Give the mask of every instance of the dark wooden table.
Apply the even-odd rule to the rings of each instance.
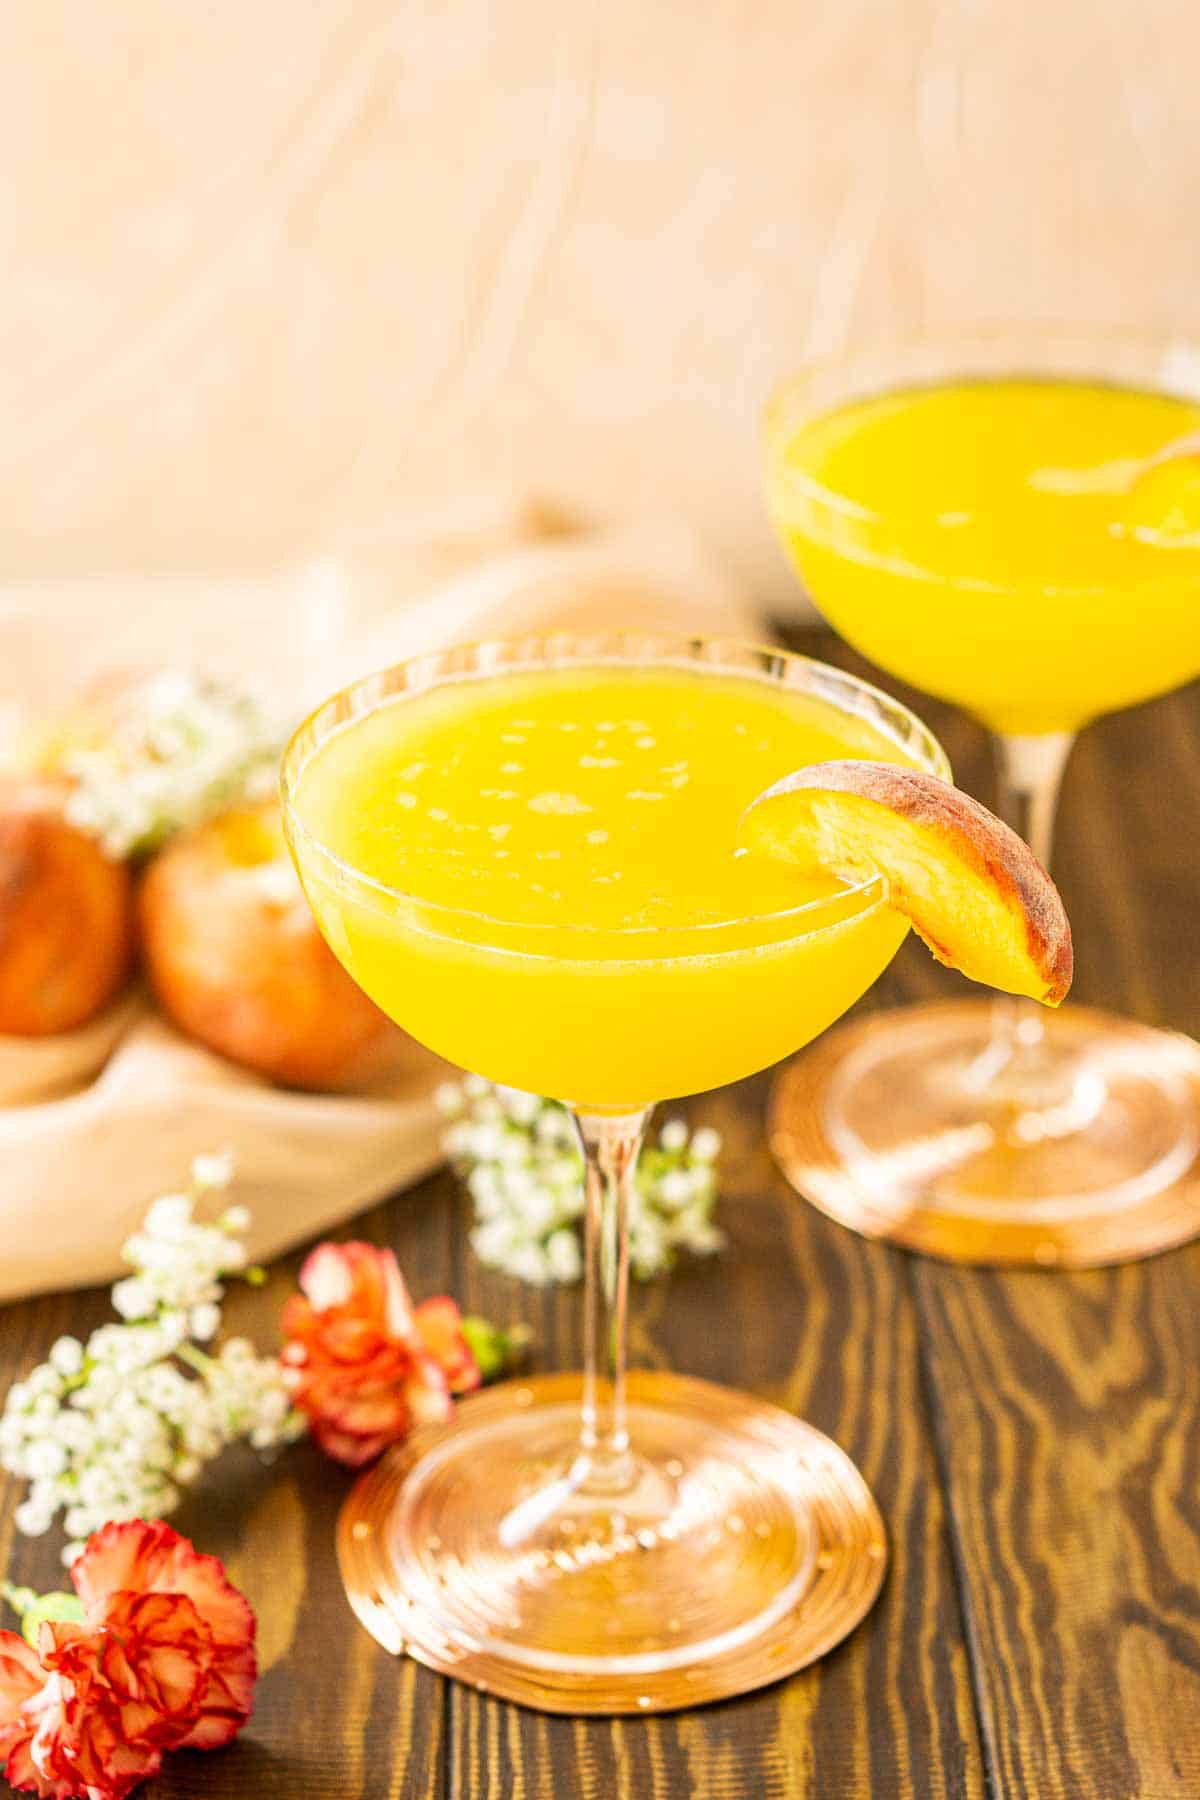
[[[858,1459],[890,1527],[893,1563],[879,1604],[853,1637],[818,1666],[776,1687],[710,1709],[651,1719],[576,1721],[538,1716],[476,1695],[378,1649],[353,1620],[340,1590],[331,1541],[346,1478],[303,1445],[269,1469],[238,1453],[214,1469],[175,1523],[228,1562],[258,1611],[264,1671],[254,1721],[236,1746],[216,1755],[176,1755],[147,1800],[203,1795],[228,1800],[383,1800],[390,1796],[577,1800],[830,1800],[999,1795],[1005,1800],[1193,1800],[1200,1795],[1200,1243],[1137,1266],[1081,1274],[962,1271],[857,1239],[799,1202],[774,1169],[763,1139],[764,1079],[697,1100],[687,1111],[725,1133],[722,1217],[731,1239],[727,1254],[635,1291],[633,1357],[749,1388],[812,1419]],[[1085,733],[1067,775],[1056,869],[1076,928],[1078,997],[1200,1035],[1200,696],[1193,690],[1103,722]],[[417,1296],[450,1289],[471,1309],[533,1325],[542,1367],[576,1363],[578,1294],[538,1292],[484,1272],[466,1250],[464,1208],[454,1178],[444,1173],[364,1215],[353,1232],[394,1246]],[[0,1311],[0,1391],[64,1330],[85,1331],[106,1314],[104,1295],[53,1297]],[[14,1536],[15,1484],[0,1489],[0,1565],[14,1581],[57,1586],[56,1546]],[[987,798],[992,778],[983,733],[945,708],[919,703],[949,749],[961,784]],[[911,944],[865,1004],[884,1007],[958,988],[958,981]],[[266,1342],[299,1260],[277,1266],[266,1291],[238,1295],[230,1320]],[[855,659],[822,635],[816,652],[855,666]]]

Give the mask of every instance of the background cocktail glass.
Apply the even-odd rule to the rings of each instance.
[[[573,1101],[586,1167],[584,1366],[579,1396],[533,1407],[519,1382],[511,1406],[473,1423],[470,1403],[408,1473],[387,1529],[393,1562],[404,1569],[404,1639],[441,1668],[484,1658],[490,1685],[527,1699],[529,1682],[596,1685],[614,1708],[679,1702],[716,1691],[703,1672],[786,1623],[814,1576],[819,1538],[805,1493],[816,1476],[777,1428],[797,1422],[750,1397],[661,1375],[629,1405],[626,1394],[627,1198],[653,1101],[741,1077],[810,1039],[857,998],[889,962],[908,929],[876,878],[767,915],[678,928],[596,928],[576,911],[552,923],[532,925],[434,904],[381,882],[372,868],[352,866],[314,832],[305,789],[335,738],[341,767],[353,774],[356,726],[445,684],[568,670],[681,670],[701,693],[748,682],[820,707],[857,752],[949,773],[938,743],[909,712],[859,680],[802,657],[692,638],[607,634],[535,637],[430,655],[365,680],[327,702],[297,733],[284,757],[283,794],[292,850],[317,919],[345,966],[400,1023],[459,1064]],[[758,1673],[733,1677],[724,1691],[774,1678],[792,1665],[786,1634]],[[725,796],[729,847],[737,811]]]
[[[784,384],[769,403],[766,428],[767,487],[772,518],[808,590],[837,631],[885,670],[970,711],[995,733],[1001,811],[1048,863],[1060,778],[1077,731],[1093,717],[1172,689],[1200,671],[1200,538],[1152,529],[1160,494],[1141,495],[1134,485],[1145,458],[1200,425],[1200,351],[1176,339],[1034,329],[999,329],[962,339],[876,346],[814,365]],[[778,1136],[796,1185],[846,1223],[961,1259],[1103,1262],[1160,1248],[1200,1230],[1196,1048],[1178,1036],[1077,1007],[1049,1014],[1030,1002],[980,999],[893,1012],[822,1046],[820,1071],[779,1103]],[[1027,465],[1028,484],[988,482],[988,470],[1011,453],[1010,468]],[[1063,393],[1095,388],[1064,425]],[[846,449],[865,419],[874,436]],[[961,420],[973,406],[974,442]]]

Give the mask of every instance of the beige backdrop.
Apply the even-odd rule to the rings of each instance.
[[[681,511],[746,580],[788,591],[758,500],[756,417],[771,379],[803,356],[869,330],[1024,314],[1200,324],[1200,110],[1195,101],[1200,9],[1183,0],[637,0],[206,0],[23,0],[6,12],[0,99],[0,576],[47,568],[254,561],[415,528],[447,503],[529,493],[595,517]]]

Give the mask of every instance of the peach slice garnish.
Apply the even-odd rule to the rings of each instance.
[[[1028,845],[997,817],[962,791],[922,771],[883,763],[847,759],[811,765],[781,780],[750,804],[737,833],[742,847],[789,862],[808,873],[823,871],[853,882],[879,875],[886,881],[888,903],[906,916],[938,960],[991,987],[1057,1006],[1070,988],[1073,960],[1070,926],[1056,886]]]

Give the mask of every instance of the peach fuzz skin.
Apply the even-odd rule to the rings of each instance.
[[[853,880],[878,872],[888,881],[890,904],[905,915],[939,961],[989,985],[1057,1006],[1069,991],[1074,963],[1070,926],[1057,888],[1028,845],[989,810],[951,785],[923,771],[888,764],[851,760],[810,765],[777,783],[749,807],[739,832],[745,847],[807,868],[818,866]]]

